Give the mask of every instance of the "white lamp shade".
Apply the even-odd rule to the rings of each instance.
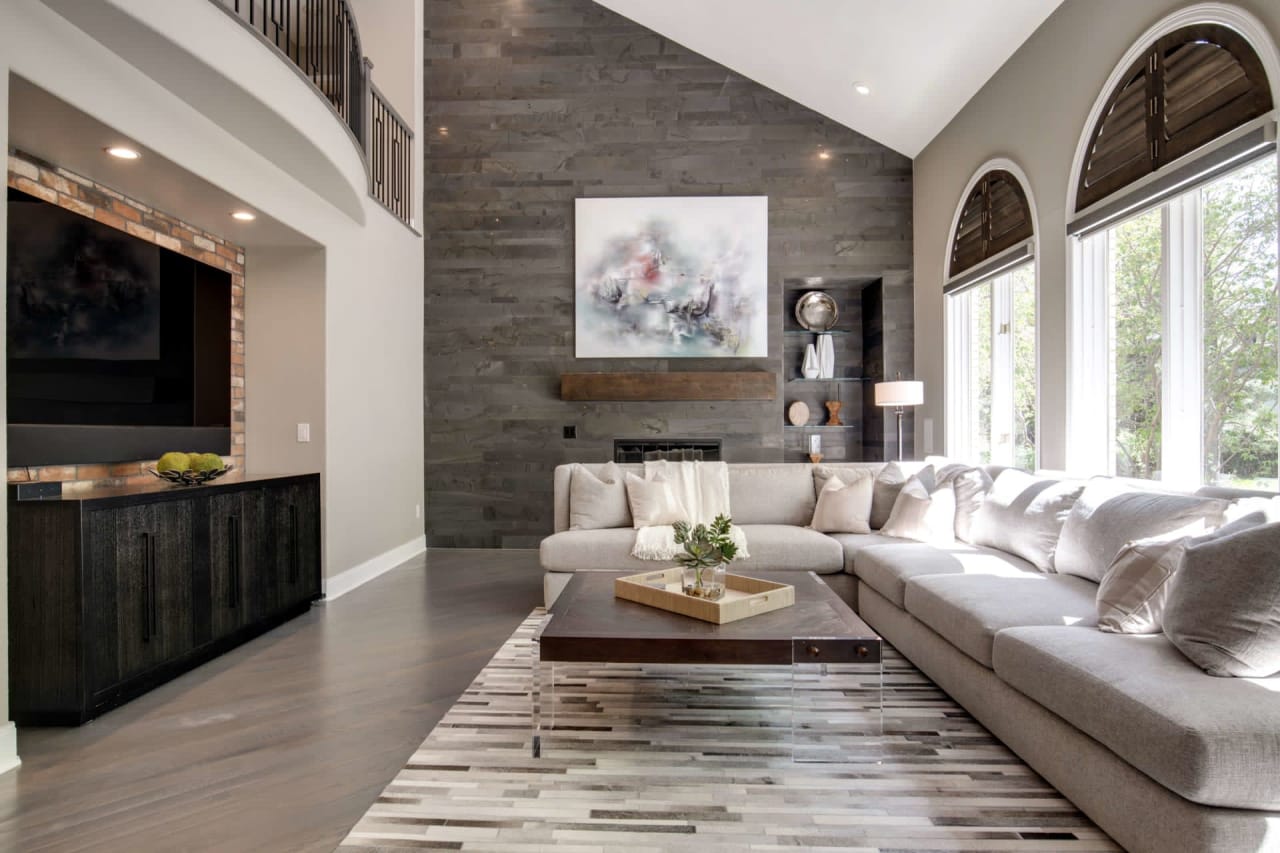
[[[875,395],[875,404],[882,407],[893,406],[914,406],[923,404],[923,383],[919,381],[900,381],[895,381],[876,383],[874,387]]]

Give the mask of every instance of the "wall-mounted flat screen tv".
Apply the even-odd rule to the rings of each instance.
[[[111,462],[154,458],[168,450],[230,453],[230,274],[17,190],[9,189],[7,248],[7,383],[9,466],[24,466]]]

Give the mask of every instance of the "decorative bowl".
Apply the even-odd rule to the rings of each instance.
[[[803,328],[809,331],[819,333],[828,331],[836,325],[839,313],[835,300],[825,292],[817,291],[811,291],[804,294],[797,303],[795,310],[796,319]]]
[[[158,471],[153,468],[146,469],[158,478],[178,485],[193,486],[206,484],[222,476],[232,470],[234,466],[228,465],[220,469],[208,471],[187,470],[183,471]]]

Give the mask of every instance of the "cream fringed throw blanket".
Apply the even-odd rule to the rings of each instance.
[[[645,481],[663,481],[669,489],[672,499],[680,508],[678,515],[693,524],[709,524],[720,514],[731,515],[729,482],[727,464],[723,462],[683,462],[653,461],[644,463]],[[648,560],[672,560],[683,551],[682,546],[676,544],[674,528],[671,524],[638,527],[632,557]],[[738,558],[748,557],[746,536],[738,526],[731,528],[731,535],[738,548]]]

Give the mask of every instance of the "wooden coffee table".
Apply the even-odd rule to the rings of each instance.
[[[881,716],[882,639],[813,572],[744,572],[752,577],[793,585],[796,603],[789,607],[722,625],[706,622],[614,597],[613,580],[630,572],[581,572],[574,576],[551,608],[534,639],[532,703],[533,757],[541,756],[543,731],[554,726],[544,726],[544,692],[554,697],[555,662],[601,662],[642,664],[790,666],[794,680],[801,670],[825,674],[828,664],[866,664],[874,667],[877,717]],[[793,701],[793,758],[796,733],[795,707]]]

